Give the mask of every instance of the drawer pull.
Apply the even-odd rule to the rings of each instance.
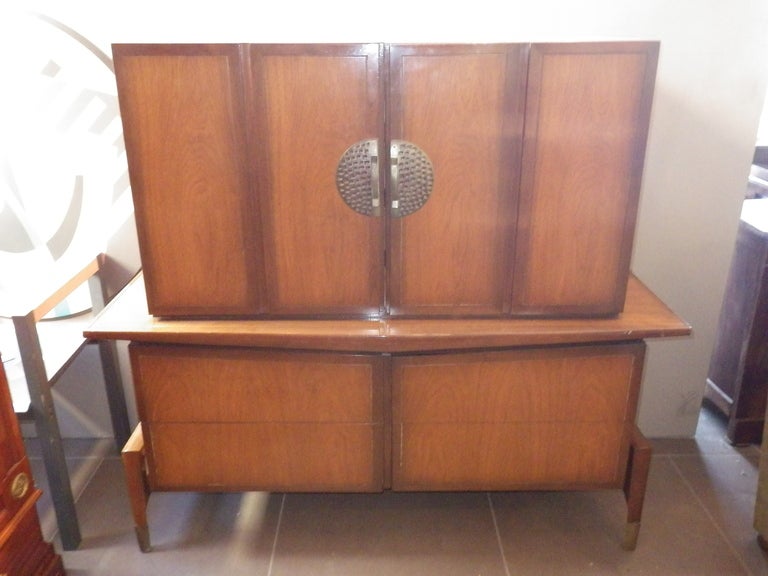
[[[22,472],[17,475],[14,478],[11,485],[11,496],[17,500],[22,499],[28,492],[30,485],[30,478],[26,473]]]

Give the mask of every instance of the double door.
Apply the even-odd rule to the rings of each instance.
[[[612,315],[622,310],[629,267],[658,48],[653,42],[604,43],[449,45],[114,45],[115,68],[150,312],[160,316],[366,317],[405,316]]]

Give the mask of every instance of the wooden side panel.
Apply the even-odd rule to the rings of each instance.
[[[394,431],[393,488],[398,489],[505,489],[597,487],[620,487],[623,481],[629,443],[627,422],[634,422],[644,349],[641,344],[405,357],[393,360]]]
[[[482,46],[391,46],[391,68],[390,137],[415,144],[430,158],[434,172],[434,187],[430,198],[419,211],[391,221],[389,300],[391,313],[395,315],[435,314],[452,315],[498,315],[508,308],[517,204],[525,72],[526,45]]]
[[[514,312],[534,314],[614,314],[621,311],[627,284],[658,50],[658,43],[585,43],[581,44],[544,44],[532,46],[529,66],[520,207],[513,303]]]
[[[268,296],[270,313],[291,315],[339,313],[377,315],[381,312],[384,296],[384,219],[358,214],[344,203],[336,188],[336,169],[344,152],[359,141],[381,139],[383,132],[383,82],[380,70],[383,51],[380,45],[314,46],[255,46],[251,47],[250,70],[252,156],[258,195],[263,207],[261,222],[265,232],[265,251],[268,270]]]
[[[156,315],[251,314],[261,311],[258,276],[263,264],[255,237],[259,227],[254,225],[247,170],[244,96],[240,47],[235,45],[178,46],[114,45],[113,50],[120,106],[150,312]]]
[[[385,462],[383,360],[380,356],[360,356],[343,354],[266,352],[236,348],[130,345],[138,406],[149,464],[148,474],[153,489],[197,489],[332,490],[373,491],[382,489]]]

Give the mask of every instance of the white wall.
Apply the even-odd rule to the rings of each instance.
[[[689,436],[694,433],[743,194],[768,80],[768,3],[763,0],[537,0],[528,2],[475,0],[463,3],[400,1],[373,3],[332,1],[251,3],[222,0],[206,3],[135,0],[121,3],[72,1],[22,3],[59,19],[108,51],[110,42],[212,42],[217,41],[270,42],[361,41],[472,42],[643,38],[661,40],[661,51],[632,270],[695,328],[693,337],[650,343],[640,414],[640,426],[649,436]]]

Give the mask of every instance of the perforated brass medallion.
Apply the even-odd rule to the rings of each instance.
[[[374,139],[361,141],[350,146],[344,153],[338,163],[336,173],[336,186],[341,197],[348,206],[354,211],[367,216],[378,216],[380,212],[378,155],[378,141]]]
[[[29,489],[30,483],[30,478],[26,473],[22,472],[17,475],[13,480],[11,486],[11,496],[15,499],[20,499],[24,497],[27,493]]]
[[[431,162],[427,155],[417,146],[409,142],[400,140],[393,140],[390,147],[390,175],[392,191],[392,216],[397,217],[403,217],[413,213],[422,208],[429,198],[432,192],[434,180],[434,174]]]
[[[391,207],[392,217],[403,217],[413,213],[422,208],[431,195],[434,181],[433,168],[428,156],[417,146],[407,141],[393,140],[390,145],[389,166],[389,176]],[[336,175],[336,186],[343,201],[356,212],[368,216],[380,216],[379,163],[378,144],[377,140],[364,140],[350,146],[343,154],[337,166]]]

